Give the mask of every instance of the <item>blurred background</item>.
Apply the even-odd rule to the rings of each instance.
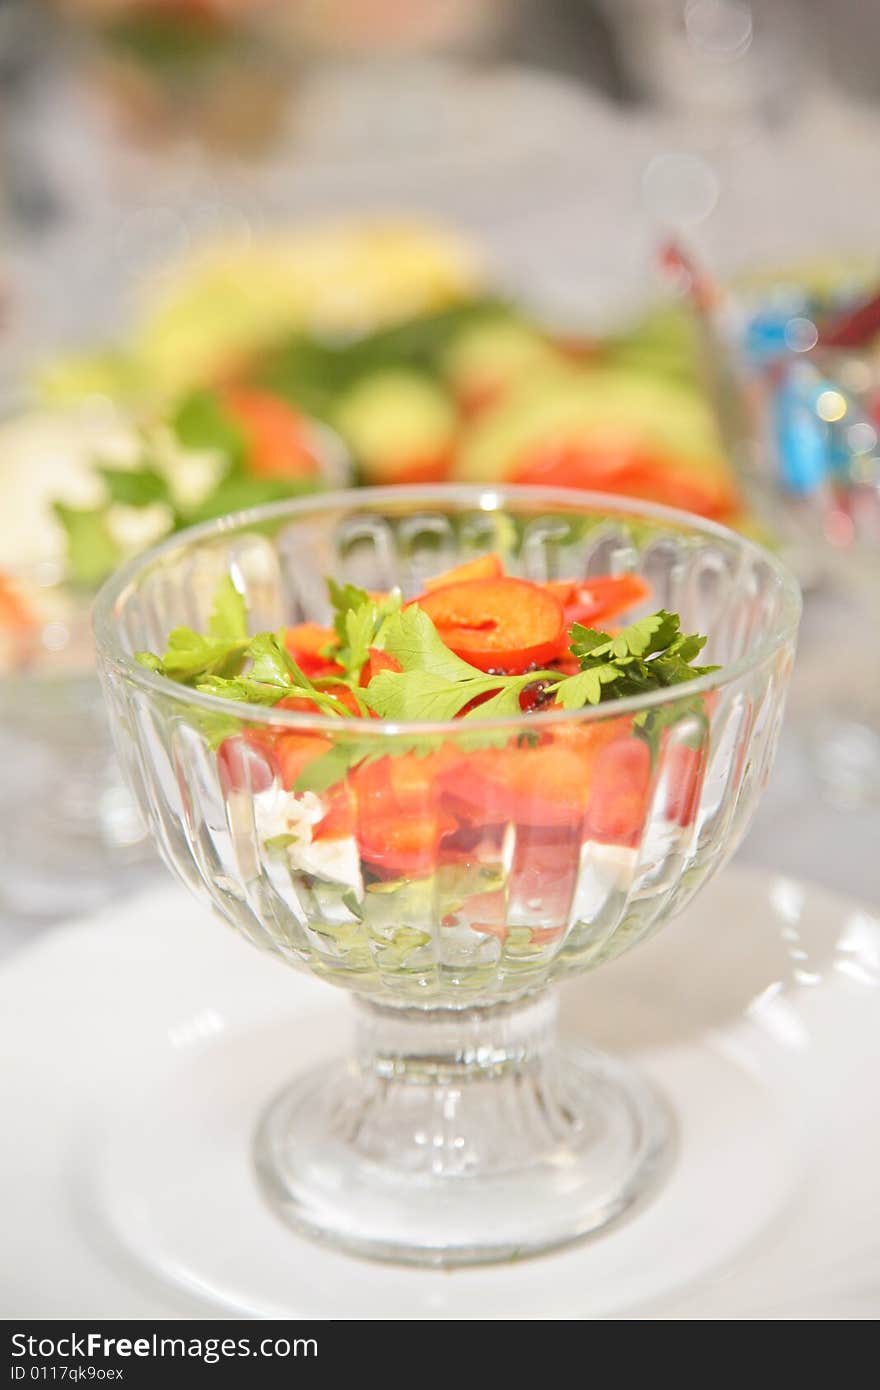
[[[96,583],[126,554],[180,524],[289,491],[347,481],[449,477],[566,482],[655,497],[743,527],[791,555],[810,598],[791,715],[774,784],[742,857],[880,903],[875,847],[880,827],[878,368],[880,261],[880,9],[842,0],[0,0],[0,751],[4,759],[0,950],[29,939],[37,927],[98,905],[158,872],[114,768],[90,656],[87,608]]]

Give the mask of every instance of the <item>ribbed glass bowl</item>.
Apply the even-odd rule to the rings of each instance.
[[[732,532],[664,509],[590,494],[529,489],[427,487],[342,493],[263,509],[183,533],[127,567],[102,590],[94,613],[100,666],[121,759],[166,863],[238,932],[284,961],[355,993],[359,1005],[355,1056],[299,1078],[268,1110],[255,1144],[258,1173],[272,1203],[296,1226],[364,1254],[423,1263],[457,1264],[514,1257],[562,1244],[603,1226],[649,1188],[669,1151],[670,1121],[662,1100],[624,1065],[556,1041],[554,983],[572,972],[593,968],[645,939],[682,907],[737,847],[753,815],[774,756],[800,611],[797,585],[775,558]],[[711,634],[704,656],[723,669],[670,691],[578,711],[416,726],[249,707],[193,692],[139,666],[132,653],[161,649],[178,624],[204,629],[220,577],[228,574],[246,598],[253,632],[329,617],[324,576],[415,596],[427,578],[490,549],[501,554],[508,573],[539,581],[637,569],[652,586],[648,608],[680,612],[684,630]],[[340,773],[321,793],[287,791],[273,749],[311,746],[339,758]],[[312,833],[329,810],[343,806],[337,834]]]

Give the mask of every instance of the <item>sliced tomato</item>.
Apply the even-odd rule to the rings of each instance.
[[[553,659],[559,650],[564,631],[563,609],[557,598],[545,588],[524,580],[502,577],[494,579],[474,579],[437,588],[421,596],[417,602],[431,618],[444,642],[451,650],[476,667],[485,671],[523,672],[534,666]]]
[[[635,737],[614,740],[600,751],[593,767],[589,793],[586,821],[586,836],[602,842],[633,847],[638,841],[644,825],[651,779],[650,751],[646,743]]]
[[[285,644],[289,653],[309,678],[337,674],[343,669],[325,652],[339,644],[336,632],[331,628],[310,622],[306,622],[286,628]]]
[[[465,562],[425,582],[425,590],[429,592],[452,584],[480,579],[491,579],[503,577],[504,573],[502,561],[496,553],[490,552],[473,560]]]
[[[731,484],[713,471],[712,479],[698,479],[668,455],[646,451],[644,447],[622,441],[615,445],[571,441],[540,448],[525,458],[515,475],[515,482],[603,491],[622,496],[642,498],[717,519],[730,515],[740,507],[740,500]]]
[[[287,402],[266,391],[243,386],[227,386],[221,390],[221,401],[226,412],[240,428],[245,438],[247,449],[245,463],[249,472],[257,477],[296,480],[314,477],[320,472],[320,466],[310,443],[308,420]]]

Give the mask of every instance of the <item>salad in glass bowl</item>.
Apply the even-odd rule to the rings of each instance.
[[[671,1121],[661,1097],[622,1064],[556,1040],[554,985],[570,973],[601,965],[656,931],[732,853],[748,825],[772,764],[799,617],[798,587],[775,558],[728,530],[662,508],[558,490],[429,487],[356,491],[258,509],[178,535],[126,567],[103,588],[94,612],[99,662],[121,758],[166,863],[246,938],[285,962],[353,992],[358,1006],[357,1054],[298,1078],[267,1110],[256,1141],[256,1167],[270,1203],[296,1227],[364,1255],[445,1266],[511,1258],[561,1245],[604,1226],[652,1187],[670,1154]]]

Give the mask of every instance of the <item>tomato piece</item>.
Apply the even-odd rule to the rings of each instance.
[[[587,836],[601,842],[629,846],[637,844],[645,821],[651,778],[651,761],[649,748],[643,740],[633,737],[616,740],[601,750],[594,764],[589,793],[586,822]]]
[[[275,780],[277,765],[272,746],[273,740],[271,734],[248,730],[241,734],[231,735],[222,741],[217,751],[219,777],[224,794],[228,796],[231,792],[244,791],[254,794],[267,790]]]
[[[552,659],[558,653],[564,632],[564,613],[558,599],[544,588],[524,580],[502,577],[494,579],[477,579],[447,585],[424,594],[416,601],[431,618],[444,642],[451,650],[478,669],[518,673]]]
[[[362,859],[374,869],[388,875],[424,875],[436,869],[440,841],[458,829],[455,817],[441,805],[441,774],[450,774],[455,766],[460,764],[460,754],[448,745],[423,758],[412,754],[386,757],[356,769],[350,779],[356,806],[357,836]]]
[[[332,788],[323,794],[323,803],[326,808],[324,816],[313,828],[313,840],[346,838],[355,834],[356,828],[356,807],[351,789],[345,783]]]
[[[665,809],[665,816],[683,828],[693,824],[699,804],[706,767],[706,750],[704,746],[693,748],[677,743],[667,750],[667,791]]]
[[[21,633],[36,627],[36,620],[25,601],[15,588],[12,582],[0,573],[0,630],[7,629]]]
[[[401,460],[391,460],[386,463],[381,460],[371,460],[365,468],[370,484],[416,484],[443,481],[449,476],[453,462],[453,451],[447,447],[437,451],[411,455]]]
[[[358,821],[358,840],[361,859],[372,868],[390,877],[404,876],[423,877],[435,871],[440,840],[456,828],[456,821],[448,814],[422,816],[412,815],[402,820],[395,818],[377,818],[368,824]]]
[[[288,651],[304,673],[310,678],[338,674],[343,669],[324,652],[338,645],[338,637],[334,629],[311,622],[306,622],[286,628],[285,643]]]
[[[274,755],[279,768],[282,783],[286,790],[291,790],[308,763],[328,752],[333,746],[332,741],[315,734],[286,732],[278,735],[275,742]]]
[[[464,757],[453,746],[448,744],[422,757],[412,753],[395,756],[389,755],[355,769],[350,776],[359,803],[367,814],[372,811],[381,816],[411,810],[417,812],[439,803],[442,778],[460,769]]]
[[[536,747],[514,746],[478,750],[468,755],[465,777],[458,768],[451,777],[443,776],[446,804],[465,819],[488,825],[512,821],[525,826],[561,827],[580,823],[586,813],[594,765],[606,743],[618,736],[613,721],[605,721],[582,727],[579,739],[556,739]]]
[[[241,429],[246,441],[246,467],[255,477],[297,480],[315,477],[321,469],[309,440],[308,422],[304,416],[287,402],[266,391],[242,386],[227,386],[221,390],[221,401],[226,412]]]
[[[730,482],[713,474],[712,478],[699,479],[682,469],[675,459],[663,454],[650,452],[643,447],[625,440],[602,444],[573,441],[542,448],[531,453],[515,474],[515,482],[603,491],[622,496],[642,498],[717,519],[730,515],[740,507],[740,500]]]
[[[373,677],[383,670],[399,672],[403,669],[396,658],[381,649],[370,647],[368,658],[362,669],[360,683],[362,687],[368,686]]]
[[[490,552],[473,560],[465,562],[425,582],[425,591],[430,591],[456,583],[479,579],[503,578],[504,573],[502,561],[496,553]]]

